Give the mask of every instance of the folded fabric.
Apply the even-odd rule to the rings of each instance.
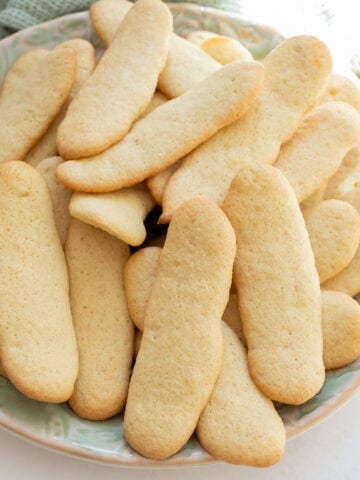
[[[52,19],[65,14],[73,12],[87,9],[94,0],[32,0],[9,0],[7,1],[1,0],[0,7],[2,7],[0,14],[0,38],[17,31]]]
[[[41,23],[69,13],[86,10],[96,0],[4,0],[0,0],[0,39],[16,31]],[[220,8],[228,10],[238,10],[240,0],[193,0],[193,3]],[[184,0],[189,2],[190,0]]]

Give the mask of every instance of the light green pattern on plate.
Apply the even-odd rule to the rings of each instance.
[[[56,405],[37,402],[24,397],[6,380],[0,377],[0,424],[7,428],[43,445],[72,454],[119,465],[134,466],[156,466],[187,464],[197,464],[214,460],[201,448],[194,435],[178,454],[163,462],[155,462],[145,459],[134,452],[124,441],[122,416],[99,422],[86,421],[76,416],[66,404]],[[256,58],[264,57],[282,38],[270,28],[256,25],[243,20],[234,14],[188,4],[170,4],[174,17],[175,30],[184,37],[192,30],[207,30],[241,39],[245,46],[250,49]],[[70,38],[80,37],[92,41],[99,52],[101,44],[92,31],[87,13],[79,13],[63,17],[18,33],[0,42],[0,83],[9,68],[20,55],[36,47],[52,48],[59,43]],[[280,413],[285,423],[289,437],[310,427],[314,422],[319,421],[344,402],[360,386],[360,359],[348,367],[329,372],[321,392],[308,402],[298,407],[288,406],[279,406]]]

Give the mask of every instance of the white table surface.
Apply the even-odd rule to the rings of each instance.
[[[236,479],[241,480],[360,480],[360,392],[344,406],[328,418],[310,430],[291,440],[287,444],[285,455],[281,462],[275,466],[264,470],[220,464],[196,467],[160,470],[128,469],[106,466],[52,452],[39,447],[0,429],[0,480],[7,480],[116,480],[120,479],[135,480],[184,480],[204,479],[209,480]]]

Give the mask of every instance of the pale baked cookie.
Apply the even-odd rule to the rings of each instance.
[[[222,206],[235,231],[238,245],[234,268],[234,280],[239,293],[238,302],[240,315],[248,347],[249,368],[253,379],[266,396],[282,403],[301,404],[315,395],[320,389],[324,380],[324,367],[322,359],[321,304],[320,287],[313,254],[303,218],[294,193],[284,176],[274,166],[255,164],[241,169],[233,181]]]
[[[170,166],[220,129],[236,120],[248,110],[255,100],[260,90],[263,78],[263,68],[260,63],[243,61],[229,64],[181,96],[158,107],[137,123],[123,140],[97,156],[65,163],[58,168],[58,178],[66,185],[75,190],[97,192],[111,191],[136,184]]]
[[[120,412],[125,404],[129,382],[133,353],[134,328],[128,313],[123,282],[123,268],[130,254],[128,245],[102,231],[73,219],[70,225],[65,249],[70,281],[70,300],[79,351],[79,373],[74,390],[69,402],[71,407],[80,417],[95,420],[103,420]]]
[[[172,211],[189,198],[208,198],[219,204],[223,201],[232,180],[242,165],[254,162],[274,163],[282,145],[293,135],[304,115],[316,102],[326,85],[331,71],[331,59],[327,47],[319,40],[310,36],[297,36],[284,41],[267,55],[264,61],[265,71],[265,79],[260,95],[252,107],[245,115],[236,122],[220,131],[209,140],[188,155],[170,181],[166,189],[163,201],[164,218],[169,217]]]
[[[157,271],[160,256],[162,248],[155,246],[151,246],[139,250],[131,256],[126,264],[124,271],[124,282],[127,301],[130,317],[138,329],[142,332],[144,327],[144,320],[147,306]],[[246,345],[246,341],[243,334],[241,321],[238,308],[237,294],[231,293],[225,309],[222,318],[234,331],[238,336],[244,345]]]
[[[360,293],[360,248],[358,248],[353,258],[346,268],[339,273],[322,284],[322,288],[326,290],[333,290],[343,292],[347,294],[352,297]]]
[[[159,77],[158,86],[159,90],[170,98],[178,97],[215,72],[222,66],[214,60],[200,48],[179,36],[174,35],[171,37],[168,57],[165,66]]]
[[[117,191],[104,194],[91,194],[76,192],[73,193],[69,206],[70,215],[84,222],[99,228],[116,237],[128,244],[134,246],[138,246],[145,240],[146,234],[146,230],[143,222],[147,215],[156,204],[144,184],[140,184],[135,186]]]
[[[360,291],[360,248],[359,246],[353,258],[346,268],[339,273],[338,274],[322,284],[322,288],[326,290],[332,290],[341,291],[351,296],[357,295]],[[352,189],[348,190],[344,189],[338,197],[346,202],[350,203],[357,211],[360,215],[360,185],[358,182]]]
[[[133,3],[126,0],[98,0],[92,4],[89,10],[89,13],[92,25],[96,33],[106,46],[109,46],[115,36],[116,32],[126,15],[132,7]]]
[[[344,293],[333,291],[322,291],[322,321],[324,348],[324,363],[326,369],[330,369],[342,367],[354,361],[360,354],[360,307],[357,301]]]
[[[272,402],[260,391],[252,379],[248,370],[246,350],[232,329],[223,323],[224,349],[224,358],[219,378],[207,404],[200,417],[196,431],[201,445],[212,455],[216,458],[230,463],[260,467],[270,466],[279,461],[283,455],[286,438],[284,425]]]
[[[224,311],[222,318],[225,323],[234,331],[241,341],[246,348],[246,339],[243,331],[241,319],[239,314],[237,294],[235,293],[230,293],[229,300]]]
[[[5,96],[11,94],[15,94],[20,85],[25,81],[28,74],[29,69],[31,69],[33,65],[46,56],[49,52],[48,50],[40,48],[35,48],[20,56],[11,67],[7,73],[1,85],[1,96]]]
[[[360,146],[358,145],[350,150],[344,158],[339,168],[329,181],[324,194],[324,198],[330,199],[333,198],[342,199],[343,195],[347,195],[355,189],[360,182]]]
[[[293,188],[299,202],[303,201],[313,193],[337,171],[345,155],[360,142],[360,115],[352,106],[343,102],[328,102],[317,107],[306,117],[292,137],[281,149],[274,165],[283,173]]]
[[[349,78],[342,75],[333,74],[330,79],[329,83],[324,93],[320,98],[319,102],[340,101],[346,102],[353,106],[360,114],[360,90],[359,85]]]
[[[147,107],[155,90],[159,74],[163,67],[167,56],[169,40],[172,29],[172,16],[167,6],[159,0],[138,0],[134,6],[125,17],[111,44],[98,63],[93,73],[82,87],[69,107],[66,115],[58,130],[57,143],[60,155],[66,159],[81,158],[98,154],[119,141],[127,134],[133,123]]]
[[[196,45],[201,46],[201,45],[205,40],[216,37],[217,35],[216,33],[204,30],[197,30],[189,33],[186,37],[187,40],[195,44]]]
[[[35,169],[44,177],[50,192],[54,210],[54,219],[60,239],[62,245],[64,245],[67,235],[68,228],[70,221],[69,205],[72,194],[72,191],[66,188],[63,184],[59,183],[56,177],[56,167],[63,162],[63,158],[55,156],[42,160]]]
[[[24,161],[35,167],[44,159],[57,155],[57,149],[56,140],[58,127],[64,118],[69,104],[72,100],[81,86],[92,72],[95,66],[95,56],[94,47],[86,40],[80,38],[76,38],[63,42],[54,49],[70,48],[76,52],[77,64],[74,82],[68,100],[63,106],[59,113],[46,132],[31,151],[25,156]]]
[[[184,93],[195,85],[220,68],[220,64],[215,61],[201,49],[190,42],[174,34],[170,38],[169,50],[167,60],[159,78],[158,86],[161,91],[170,98],[174,98]],[[131,2],[112,0],[100,0],[92,5],[90,12],[91,19],[94,29],[105,45],[110,45],[118,28],[126,14],[132,6]]]
[[[220,35],[216,35],[211,38],[204,39],[200,46],[206,53],[219,63],[224,65],[232,62],[238,60],[249,60],[253,58],[251,52],[243,46],[239,40],[225,36]]]
[[[221,316],[228,300],[235,249],[235,236],[232,228],[223,212],[213,203],[202,200],[194,200],[184,205],[174,214],[160,258],[158,269],[146,312],[142,341],[131,379],[125,412],[124,427],[125,437],[130,446],[145,457],[157,459],[164,459],[177,452],[186,442],[194,431],[200,415],[210,396],[220,371],[223,351]]]
[[[147,305],[155,279],[160,255],[162,249],[159,247],[147,247],[139,250],[130,257],[125,266],[124,273],[124,281],[126,297],[130,316],[133,322],[140,331],[143,331],[145,314]]]
[[[15,82],[16,88],[5,89],[0,96],[0,163],[7,161],[22,160],[45,132],[58,113],[68,97],[74,81],[76,66],[76,53],[69,49],[51,51],[27,68],[26,75],[21,76],[21,81]]]
[[[71,396],[78,371],[78,353],[70,309],[68,277],[64,255],[55,225],[50,195],[45,181],[38,172],[24,162],[10,162],[0,165],[0,206],[1,216],[0,247],[1,302],[0,307],[0,356],[7,374],[14,386],[27,396],[37,400],[49,402],[64,402]]]
[[[351,261],[354,256],[359,245],[360,235],[360,217],[354,207],[348,203],[343,201],[333,199],[320,202],[317,206],[304,214],[305,223],[309,236],[315,260],[315,264],[318,272],[320,284],[333,277],[344,269]]]

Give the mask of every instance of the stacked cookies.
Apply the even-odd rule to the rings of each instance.
[[[138,0],[134,5],[123,0],[98,0],[89,11],[94,28],[107,48],[96,65],[92,44],[80,39],[69,40],[51,51],[36,49],[17,59],[3,82],[0,98],[0,186],[1,238],[0,371],[26,396],[43,402],[68,402],[76,414],[90,420],[103,420],[124,411],[124,434],[130,446],[145,457],[162,460],[178,452],[195,431],[202,446],[216,458],[235,464],[269,466],[281,459],[287,434],[274,402],[299,405],[316,395],[324,384],[325,370],[345,366],[360,356],[360,306],[352,297],[360,292],[360,90],[354,82],[334,74],[328,48],[314,36],[298,36],[283,41],[260,63],[236,40],[207,32],[193,32],[186,40],[173,33],[172,17],[167,6],[159,0]],[[166,234],[151,245],[146,242],[145,217],[156,210],[159,223],[169,224]]]

